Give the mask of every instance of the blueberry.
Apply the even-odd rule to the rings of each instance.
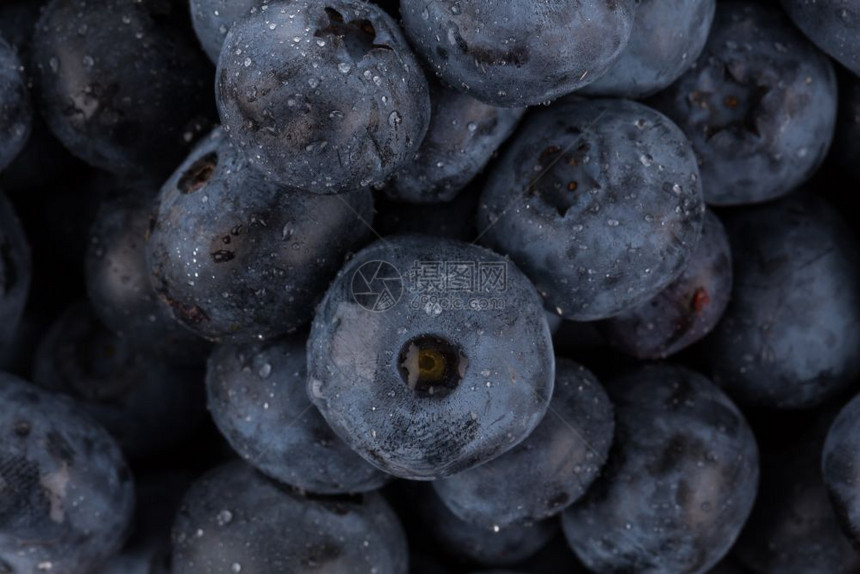
[[[754,572],[788,574],[826,573],[845,574],[860,572],[860,558],[841,531],[821,475],[821,454],[828,423],[833,420],[833,415],[826,411],[815,415],[819,420],[795,422],[804,428],[799,438],[792,437],[762,448],[761,485],[754,509],[735,546],[733,553],[743,566]]]
[[[177,319],[198,334],[213,341],[267,339],[292,331],[311,321],[315,304],[351,249],[369,235],[368,223],[372,220],[372,196],[366,189],[335,197],[290,190],[268,180],[251,167],[218,129],[201,143],[163,186],[146,253],[155,278],[156,290],[170,305]]]
[[[616,409],[616,439],[605,471],[582,500],[563,513],[563,526],[570,546],[589,569],[598,572],[673,572],[704,573],[717,563],[732,546],[754,504],[759,474],[757,443],[741,412],[716,386],[699,374],[680,367],[663,365],[647,367],[607,383],[607,389]]]
[[[30,248],[20,222],[12,206],[4,196],[0,194],[0,350],[4,351],[11,343],[22,317],[30,286],[31,274]]]
[[[308,394],[333,429],[349,446],[380,469],[403,478],[430,480],[451,475],[492,459],[522,442],[545,415],[553,388],[554,362],[549,331],[538,295],[526,278],[513,264],[491,251],[461,242],[425,236],[395,236],[374,243],[357,254],[339,273],[317,310],[308,345]]]
[[[489,104],[507,107],[535,105],[555,99],[590,83],[606,72],[627,44],[633,25],[635,3],[631,0],[565,0],[551,2],[498,2],[494,0],[401,0],[401,13],[405,31],[415,48],[437,74],[449,85]]]
[[[660,359],[676,353],[704,337],[716,326],[728,304],[732,285],[731,252],[727,235],[719,219],[710,210],[706,215],[701,238],[685,270],[678,278],[655,297],[639,306],[600,323],[601,331],[611,343],[624,352],[641,359]]]
[[[46,389],[66,394],[75,399],[83,410],[104,426],[114,437],[130,459],[138,459],[156,454],[191,437],[205,416],[205,400],[202,369],[178,368],[146,355],[113,334],[100,324],[87,304],[82,302],[65,311],[45,334],[36,353],[32,370],[34,383]]]
[[[37,26],[33,42],[33,56],[43,115],[54,134],[72,153],[94,166],[119,174],[164,176],[180,161],[194,139],[211,125],[210,67],[188,32],[178,3],[159,0],[143,2],[135,0],[50,0]]]
[[[525,110],[521,108],[509,109],[495,107],[481,102],[447,87],[437,84],[431,84],[431,120],[427,134],[411,161],[397,172],[384,190],[394,200],[417,203],[430,203],[450,201],[482,170],[502,143],[510,136]]]
[[[234,462],[210,471],[195,483],[187,494],[174,524],[173,535],[174,548],[172,574],[204,574],[248,572],[287,572],[297,574],[317,572],[377,572],[381,574],[407,574],[407,554],[406,541],[397,517],[378,493],[337,497],[313,496],[279,487],[243,463]]]
[[[31,131],[33,119],[33,112],[26,80],[22,72],[23,68],[18,56],[10,45],[0,37],[0,171],[6,168],[15,158],[25,146]]]
[[[269,0],[190,0],[190,10],[194,30],[204,51],[213,63],[217,63],[227,33],[237,21],[243,17],[255,12],[267,4]]]
[[[318,193],[338,193],[381,182],[405,164],[416,151],[427,129],[431,109],[427,81],[394,20],[377,6],[358,0],[302,0],[290,2],[276,2],[237,23],[229,32],[218,63],[216,86],[218,108],[223,126],[232,142],[248,154],[253,166],[284,185]]]
[[[856,239],[839,214],[822,199],[806,195],[793,195],[774,203],[730,213],[724,220],[732,248],[734,283],[732,297],[723,318],[712,333],[701,342],[701,349],[707,372],[732,396],[745,403],[778,408],[806,408],[820,404],[851,387],[860,371],[860,253]]]
[[[66,574],[87,574],[120,548],[130,525],[134,502],[134,490],[131,477],[117,445],[105,431],[77,409],[70,400],[38,389],[11,375],[1,374],[0,379],[0,428],[4,434],[0,449],[0,570],[15,573],[56,572]]]
[[[799,29],[821,49],[856,75],[860,76],[860,37],[857,32],[860,21],[860,3],[856,0],[847,0],[820,2],[812,0],[782,0],[782,6]]]
[[[727,1],[719,4],[710,36],[703,52],[693,67],[669,88],[649,102],[674,120],[689,137],[699,158],[705,199],[711,205],[732,205],[762,202],[787,194],[806,180],[821,163],[832,140],[836,115],[837,90],[833,68],[827,58],[799,34],[779,9],[750,1]]]
[[[854,397],[839,413],[829,430],[824,444],[822,456],[822,472],[824,482],[843,530],[856,548],[860,548],[860,498],[856,489],[858,468],[860,470],[860,450],[857,443],[860,432],[860,397]]]
[[[539,111],[528,118],[490,173],[478,212],[478,228],[482,243],[510,256],[535,283],[547,306],[569,320],[586,321],[610,317],[647,301],[671,283],[683,270],[698,241],[704,217],[704,208],[695,157],[687,139],[668,118],[641,104],[620,100],[574,100]]]
[[[581,94],[636,98],[648,96],[668,87],[694,63],[704,48],[714,17],[716,0],[641,0],[637,7],[631,35],[628,43],[618,58],[604,75],[580,90]]]
[[[306,337],[294,336],[266,343],[219,346],[209,360],[207,374],[208,405],[214,421],[236,451],[249,463],[272,478],[310,492],[322,494],[337,494],[370,491],[379,488],[387,481],[387,475],[376,469],[348,448],[331,430],[323,418],[310,402],[306,392]]]
[[[418,513],[420,532],[424,535],[429,534],[434,542],[434,547],[441,549],[444,553],[468,562],[486,566],[504,566],[516,564],[533,555],[546,545],[558,530],[558,523],[554,520],[545,520],[526,525],[514,525],[496,528],[468,523],[453,514],[428,486],[422,485],[416,489],[418,493],[416,502]]]
[[[90,229],[85,262],[85,277],[88,297],[99,320],[132,347],[178,364],[203,364],[210,347],[205,341],[178,323],[174,318],[169,307],[156,293],[146,258],[146,240],[153,202],[152,193],[129,192],[103,202]]]
[[[570,360],[557,359],[554,393],[547,415],[531,435],[516,448],[485,464],[433,483],[435,490],[447,507],[461,519],[471,524],[487,528],[534,522],[557,514],[582,496],[597,476],[607,456],[612,441],[613,429],[612,404],[597,379],[589,371]]]

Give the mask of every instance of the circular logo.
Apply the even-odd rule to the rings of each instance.
[[[351,288],[354,300],[364,309],[375,312],[387,311],[398,303],[403,293],[403,281],[401,275],[395,266],[385,261],[377,261],[364,262],[353,274]]]

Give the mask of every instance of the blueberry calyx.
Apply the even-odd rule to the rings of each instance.
[[[324,10],[329,20],[329,26],[323,29],[318,30],[313,34],[317,37],[332,36],[339,38],[354,61],[359,61],[369,52],[374,49],[381,49],[392,50],[390,46],[375,43],[376,31],[372,23],[366,19],[346,21],[340,11],[327,6]]]
[[[180,191],[185,194],[193,193],[205,187],[214,174],[218,164],[218,156],[216,152],[212,152],[205,155],[192,164],[186,172],[182,176],[177,184]]]
[[[409,340],[403,347],[399,355],[398,364],[401,376],[410,389],[420,396],[445,397],[457,388],[465,373],[468,361],[459,348],[443,338],[432,335],[422,335]]]

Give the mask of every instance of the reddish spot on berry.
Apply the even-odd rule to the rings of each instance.
[[[697,313],[701,313],[711,302],[710,296],[705,288],[698,288],[694,293],[691,302],[691,309]]]

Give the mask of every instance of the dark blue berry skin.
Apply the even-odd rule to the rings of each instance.
[[[152,194],[148,193],[126,193],[103,202],[90,229],[85,262],[85,278],[88,297],[93,311],[102,323],[132,347],[176,364],[203,364],[210,350],[210,344],[184,327],[174,318],[169,306],[156,293],[149,267],[146,260],[146,241],[153,204]]]
[[[606,384],[616,412],[616,438],[606,469],[581,502],[575,504],[563,513],[563,525],[569,544],[588,568],[596,572],[705,573],[731,548],[754,504],[759,474],[757,442],[739,409],[715,385],[699,374],[677,366],[663,365],[647,367]]]
[[[637,307],[600,323],[601,332],[615,347],[639,359],[662,359],[681,351],[707,335],[718,323],[728,304],[732,288],[731,250],[728,238],[722,224],[716,215],[709,211],[706,215],[701,238],[686,268],[678,278],[655,297]]]
[[[695,65],[668,89],[656,96],[650,103],[674,120],[689,137],[699,158],[705,199],[711,205],[734,205],[763,202],[787,194],[809,178],[822,161],[832,140],[836,116],[837,89],[834,70],[828,59],[801,35],[778,8],[750,1],[728,1],[719,3],[708,43]]]
[[[29,243],[16,213],[7,198],[0,193],[0,348],[4,351],[11,345],[22,317],[30,286],[32,269]]]
[[[554,364],[550,335],[539,297],[527,278],[509,261],[482,247],[429,236],[397,236],[378,241],[357,254],[340,272],[317,309],[308,345],[308,394],[337,434],[353,449],[380,469],[406,479],[431,480],[454,474],[495,458],[524,440],[544,417],[553,390]],[[436,376],[425,375],[425,358]],[[437,273],[447,281],[444,285],[430,277]],[[469,275],[473,280],[471,285],[459,280]]]
[[[839,519],[843,531],[853,543],[856,548],[860,548],[860,492],[857,487],[858,481],[857,477],[860,470],[860,446],[857,441],[860,436],[860,397],[855,397],[841,410],[830,428],[825,441],[822,456],[822,475],[836,514]]]
[[[177,471],[147,474],[136,481],[137,504],[132,533],[121,552],[111,557],[103,567],[97,570],[92,574],[170,574],[171,543],[170,532],[173,520],[179,508],[182,498],[191,482],[192,477],[189,473]]]
[[[782,0],[781,4],[796,26],[814,43],[823,51],[832,57],[856,75],[860,77],[860,36],[857,32],[860,25],[860,2],[856,0],[829,0],[822,2],[811,0]]]
[[[0,171],[4,170],[15,158],[25,146],[31,131],[33,119],[33,112],[30,102],[30,97],[22,65],[14,49],[4,40],[0,37]]]
[[[596,377],[586,369],[568,359],[557,359],[555,385],[549,411],[541,423],[520,445],[488,463],[433,483],[435,490],[447,507],[462,520],[483,528],[535,522],[557,514],[580,498],[596,478],[606,459],[612,440],[614,423],[611,402]]]
[[[202,369],[173,367],[163,361],[141,353],[138,349],[108,331],[97,319],[87,303],[79,303],[64,312],[45,334],[35,355],[32,373],[34,383],[43,388],[68,395],[77,401],[80,407],[107,429],[130,459],[139,459],[156,454],[191,437],[205,417],[205,394]]]
[[[268,3],[268,0],[189,0],[190,9],[193,28],[204,51],[212,62],[217,64],[226,35],[235,22],[243,17],[255,12]]]
[[[840,529],[837,514],[830,502],[821,471],[822,448],[829,423],[835,413],[815,413],[819,420],[796,422],[802,431],[799,437],[779,441],[775,444],[762,444],[761,484],[755,506],[733,550],[733,555],[751,572],[781,574],[807,574],[812,573],[855,574],[860,571],[860,558]]]
[[[533,555],[546,545],[558,530],[557,520],[545,520],[526,525],[513,525],[496,529],[487,526],[471,524],[462,520],[450,511],[428,485],[419,485],[417,489],[418,496],[415,502],[417,509],[420,530],[424,535],[429,534],[436,543],[433,547],[448,555],[472,563],[484,566],[506,566],[516,564]]]
[[[485,104],[465,94],[438,84],[432,84],[430,93],[432,109],[430,125],[426,136],[412,159],[395,174],[384,190],[388,196],[395,200],[414,203],[433,203],[450,201],[478,175],[501,145],[512,133],[525,110],[521,108],[500,108]]]
[[[481,241],[498,252],[508,254],[534,282],[548,307],[569,320],[588,321],[614,316],[655,296],[682,272],[699,239],[705,213],[695,157],[687,139],[669,119],[644,105],[622,100],[573,100],[537,112],[524,122],[508,149],[491,170],[479,207],[478,226]]]
[[[806,195],[793,195],[774,203],[727,214],[724,221],[732,247],[734,282],[732,298],[722,319],[713,332],[701,342],[701,349],[706,371],[732,396],[743,403],[785,409],[808,408],[822,403],[851,387],[860,373],[860,253],[856,239],[837,211],[820,198]]]
[[[860,78],[850,78],[846,77],[839,80],[846,80],[840,83],[840,108],[833,150],[833,154],[841,166],[849,172],[856,181],[860,181],[860,133]]]
[[[616,60],[628,41],[633,26],[635,3],[630,0],[554,0],[550,2],[498,2],[494,0],[459,1],[455,0],[401,0],[401,13],[405,31],[417,51],[447,84],[489,104],[506,107],[530,106],[550,101],[584,86],[600,77]]]
[[[3,486],[0,498],[0,570],[17,573],[56,572],[66,574],[88,574],[121,547],[131,522],[134,503],[134,487],[120,450],[108,433],[82,413],[69,399],[41,390],[11,375],[1,374],[0,379],[0,428],[4,436],[0,444],[0,482]]]
[[[246,153],[254,167],[284,185],[317,193],[335,194],[382,182],[411,159],[426,133],[430,115],[429,89],[425,77],[395,21],[377,6],[357,0],[301,0],[275,3],[235,24],[228,34],[219,59],[216,81],[217,104],[222,124],[232,142]]]
[[[715,13],[716,0],[642,0],[637,6],[632,31],[628,43],[618,58],[604,75],[578,92],[582,94],[621,97],[635,99],[651,95],[667,87],[685,72],[695,61],[705,46]]]
[[[372,217],[372,195],[366,189],[335,197],[290,190],[270,181],[251,167],[219,129],[201,143],[163,186],[146,251],[155,279],[156,291],[167,301],[177,319],[197,334],[214,341],[268,339],[293,331],[311,321],[314,306],[350,250],[367,238]]]
[[[209,410],[222,433],[244,460],[265,474],[281,482],[318,494],[343,494],[375,490],[387,482],[388,476],[372,466],[346,446],[334,433],[306,396],[306,336],[293,336],[266,343],[218,346],[209,360],[206,378]]]
[[[381,574],[406,574],[408,558],[405,537],[397,517],[379,494],[371,493],[349,497],[330,497],[306,495],[277,485],[241,462],[233,462],[211,471],[196,482],[187,494],[174,524],[173,535],[174,548],[172,574],[230,574],[238,572],[279,572],[299,574],[322,572],[357,574],[375,571]]]
[[[33,42],[33,59],[43,115],[57,138],[74,154],[92,165],[116,174],[166,177],[188,151],[193,140],[211,126],[212,107],[211,90],[211,68],[184,24],[185,8],[174,2],[123,0],[51,0],[38,23]]]

